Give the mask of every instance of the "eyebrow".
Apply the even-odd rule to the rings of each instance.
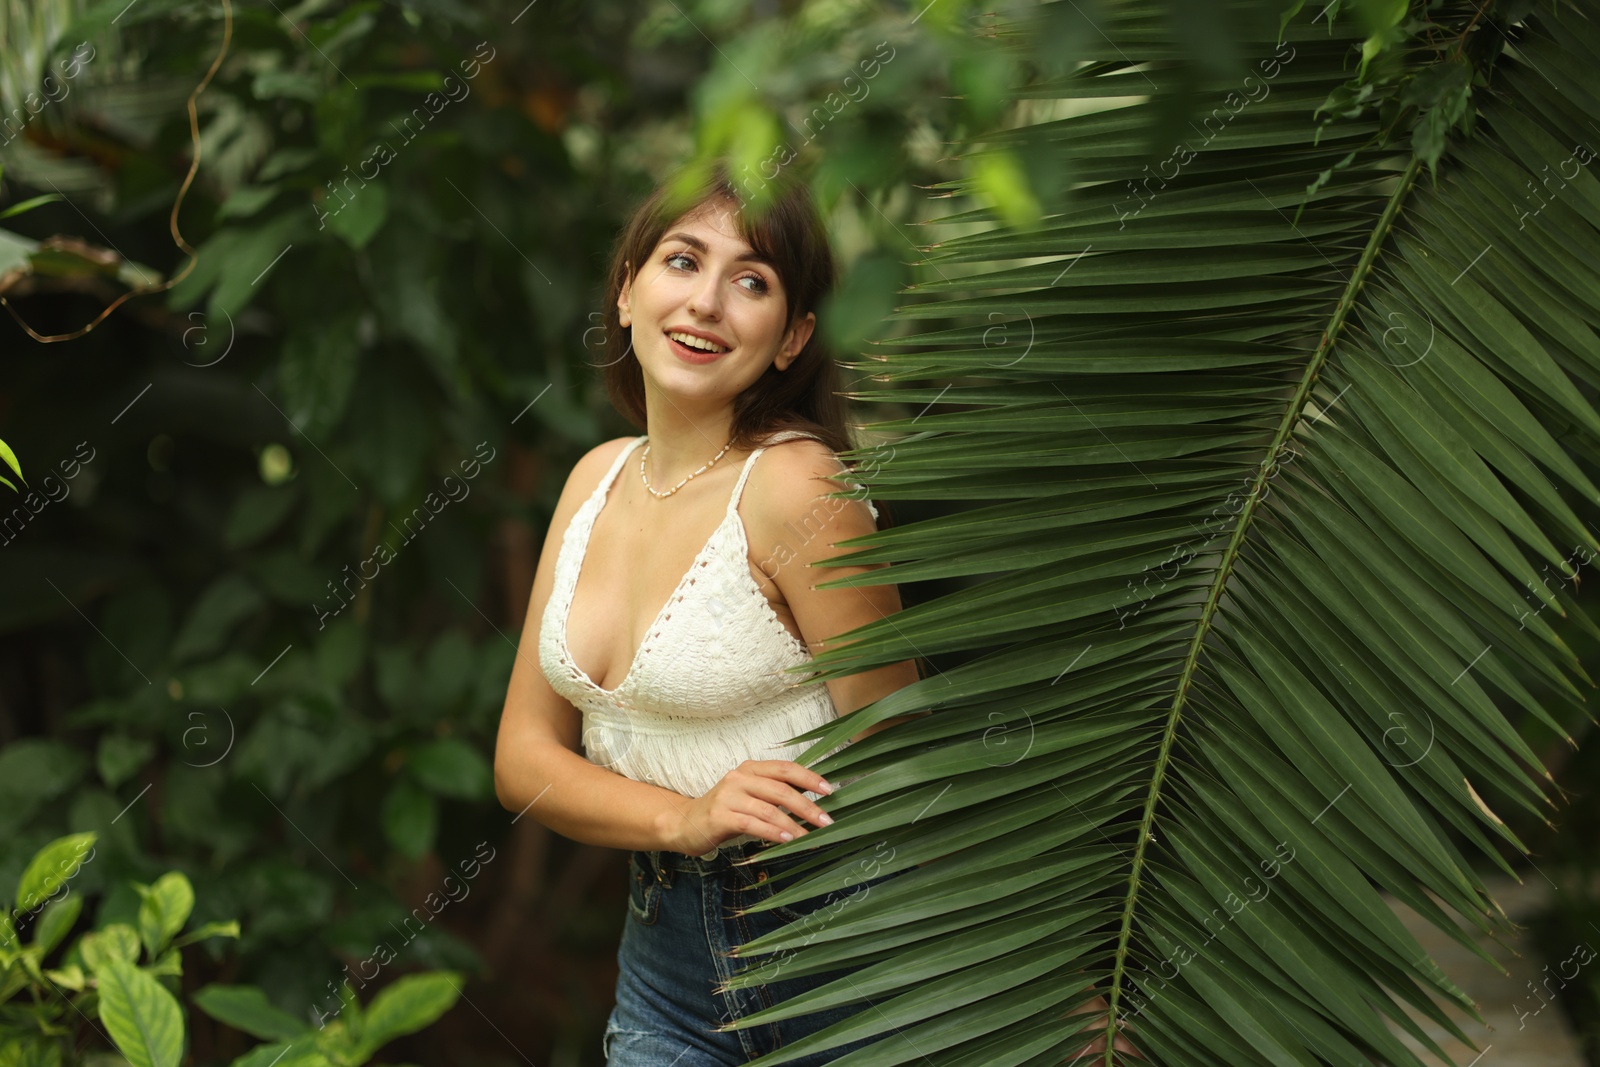
[[[682,232],[675,232],[662,238],[663,241],[676,239],[704,254],[709,252],[709,247],[704,241],[690,234]],[[738,262],[756,262],[775,270],[776,268],[772,261],[758,252],[752,250],[741,253],[733,258]]]

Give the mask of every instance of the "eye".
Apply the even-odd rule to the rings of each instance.
[[[692,269],[695,264],[695,259],[689,253],[681,251],[674,251],[666,254],[663,258],[663,262],[678,269]],[[756,285],[752,287],[747,287],[747,291],[757,294],[766,294],[771,290],[767,281],[760,274],[752,273],[739,277],[738,282],[752,281]],[[689,267],[675,267],[675,261],[686,261]]]

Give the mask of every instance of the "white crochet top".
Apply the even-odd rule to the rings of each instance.
[[[651,624],[622,681],[612,691],[601,688],[574,661],[566,642],[566,624],[592,527],[624,462],[647,437],[642,434],[622,449],[595,490],[572,517],[557,557],[552,591],[542,616],[539,643],[540,665],[553,690],[581,711],[583,752],[590,761],[635,780],[649,782],[689,797],[701,797],[744,759],[794,759],[812,743],[785,744],[787,740],[834,719],[837,714],[826,686],[811,680],[816,671],[785,673],[781,669],[811,661],[810,649],[786,629],[751,574],[747,534],[737,509],[742,490],[765,445],[751,452],[732,491],[726,513]],[[806,434],[791,430],[775,434],[767,444]],[[722,845],[725,849],[757,838],[744,833]]]

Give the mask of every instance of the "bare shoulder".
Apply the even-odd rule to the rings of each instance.
[[[816,438],[790,438],[767,446],[751,477],[765,501],[782,505],[786,500],[797,507],[808,503],[813,491],[831,491],[845,486],[828,478],[844,469],[844,465],[832,449]]]
[[[589,479],[591,489],[600,482],[600,478],[609,469],[619,453],[638,439],[633,437],[614,437],[606,442],[601,442],[582,455],[573,467],[573,472],[565,478],[570,482],[582,482],[582,475],[595,475]]]
[[[619,454],[636,439],[633,435],[609,439],[593,447],[579,459],[568,476],[568,486],[584,492],[592,491]]]
[[[764,557],[773,545],[792,543],[798,531],[819,550],[838,540],[869,533],[876,529],[876,522],[863,500],[828,496],[851,488],[846,480],[833,477],[846,468],[832,448],[814,438],[795,438],[768,446],[754,467],[743,498],[746,523],[757,559]]]
[[[568,474],[552,518],[552,527],[557,533],[565,527],[571,516],[596,488],[617,457],[636,438],[632,437],[620,437],[608,440],[593,447],[576,462]]]

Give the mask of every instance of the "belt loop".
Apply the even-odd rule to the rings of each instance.
[[[662,862],[662,850],[653,850],[650,852],[651,864],[655,871],[657,882],[664,887],[670,887],[665,866]]]

